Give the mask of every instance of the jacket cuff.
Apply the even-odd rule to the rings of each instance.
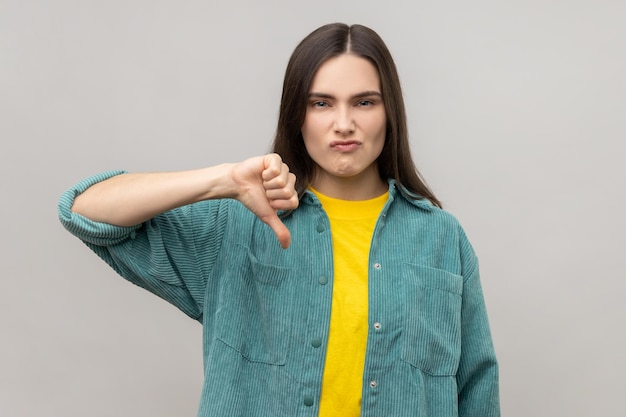
[[[114,176],[126,173],[126,171],[118,170],[104,172],[84,179],[62,194],[59,200],[58,207],[58,213],[59,219],[63,226],[71,233],[85,242],[101,246],[106,246],[115,244],[125,240],[135,232],[141,225],[125,227],[94,221],[72,211],[71,209],[77,196],[79,195],[91,186]]]

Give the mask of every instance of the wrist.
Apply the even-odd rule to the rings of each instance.
[[[236,164],[230,163],[226,163],[201,169],[201,175],[197,176],[201,179],[201,185],[203,192],[198,200],[230,198],[237,198],[239,195],[239,191],[236,183],[233,179],[233,170]]]

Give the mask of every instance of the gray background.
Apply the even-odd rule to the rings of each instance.
[[[170,306],[118,277],[57,223],[56,203],[61,192],[80,179],[103,170],[121,168],[133,171],[196,168],[267,152],[274,130],[284,67],[295,44],[315,27],[333,21],[367,24],[382,34],[397,62],[406,96],[414,155],[424,175],[450,211],[461,220],[481,259],[482,277],[500,364],[504,416],[625,416],[626,322],[624,257],[626,229],[622,206],[626,200],[624,165],[626,130],[626,3],[622,1],[390,1],[240,2],[142,0],[138,1],[0,1],[0,71],[1,203],[0,376],[0,416],[194,416],[202,382],[201,327]]]

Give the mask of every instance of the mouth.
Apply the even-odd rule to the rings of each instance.
[[[335,150],[342,152],[350,152],[356,150],[361,144],[361,142],[354,140],[348,140],[346,141],[335,141],[331,142],[330,147]]]

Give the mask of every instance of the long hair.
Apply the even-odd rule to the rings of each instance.
[[[422,179],[411,157],[405,108],[398,73],[390,52],[378,34],[365,26],[333,23],[321,27],[312,32],[299,43],[292,54],[287,66],[284,81],[277,128],[275,137],[272,147],[274,152],[278,153],[296,176],[296,189],[301,196],[313,178],[316,165],[306,150],[301,132],[306,114],[307,97],[314,76],[321,65],[329,59],[345,53],[350,53],[365,58],[374,65],[379,74],[387,122],[385,143],[377,161],[380,177],[384,180],[394,179],[405,196],[412,199],[429,199],[435,206],[442,207],[440,202]]]

